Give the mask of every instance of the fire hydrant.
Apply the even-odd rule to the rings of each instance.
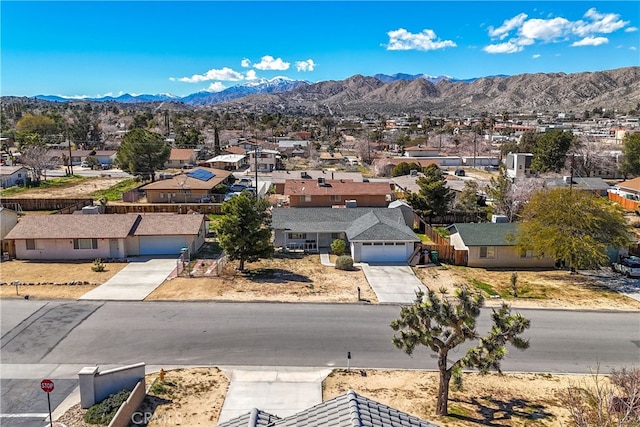
[[[165,373],[164,369],[161,369],[159,373],[159,378],[161,382],[164,382],[165,377]]]

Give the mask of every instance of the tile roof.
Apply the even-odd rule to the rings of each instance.
[[[405,223],[401,208],[346,208],[342,209],[324,208],[274,208],[272,214],[272,227],[277,230],[285,230],[293,232],[316,232],[329,233],[346,232],[349,240],[398,241],[419,241],[419,239]]]
[[[254,407],[251,411],[228,421],[218,424],[218,427],[266,427],[271,426],[273,422],[281,419],[275,415],[262,411]]]
[[[267,424],[253,424],[249,422],[242,424],[230,424],[231,420],[218,426],[220,427],[255,427],[259,426],[272,427],[351,427],[355,426],[368,427],[437,427],[437,425],[360,395],[350,390],[344,394],[321,403],[291,416],[274,420]]]
[[[84,238],[126,238],[138,219],[137,215],[106,214],[86,215],[27,215],[22,217],[11,231],[7,234],[6,239],[30,239],[34,238],[41,239]]]
[[[380,196],[393,194],[389,182],[356,182],[345,180],[325,180],[325,185],[321,185],[314,181],[298,179],[286,180],[283,193],[288,196],[293,195],[339,195],[344,196],[367,195],[376,195]]]
[[[453,233],[458,232],[465,246],[513,246],[515,242],[510,238],[515,237],[517,230],[517,223],[456,223],[448,227]]]
[[[200,170],[212,172],[215,176],[208,181],[204,181],[190,176],[186,173],[181,173],[176,175],[169,179],[159,180],[145,185],[140,188],[146,191],[148,190],[163,191],[177,191],[198,189],[201,190],[207,190],[213,188],[227,179],[232,172],[219,169],[198,167],[188,171],[191,173]]]

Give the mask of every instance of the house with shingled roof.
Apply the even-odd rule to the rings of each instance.
[[[345,205],[347,201],[352,201],[359,207],[386,207],[393,199],[394,194],[390,182],[358,182],[345,179],[327,179],[319,176],[316,180],[300,179],[290,179],[285,181],[283,195],[288,198],[290,207],[329,207],[339,205]]]
[[[336,427],[366,426],[371,427],[437,427],[437,425],[371,399],[350,390],[344,394],[321,403],[291,416],[280,418],[274,415],[255,409],[247,414],[238,417],[218,424],[218,427],[321,427],[329,426]]]
[[[451,233],[449,237],[450,244],[457,250],[464,250],[468,252],[467,260],[467,266],[471,267],[494,268],[553,268],[556,260],[551,257],[537,254],[533,251],[519,252],[515,246],[515,239],[517,231],[517,223],[454,223],[446,229]]]
[[[172,148],[170,152],[169,158],[165,164],[165,168],[174,168],[181,169],[188,165],[192,166],[195,164],[197,157],[197,153],[195,149],[191,148]]]
[[[272,212],[272,225],[274,236],[274,247],[292,250],[302,250],[310,252],[318,252],[323,249],[328,249],[334,240],[341,239],[346,241],[354,262],[393,262],[406,263],[420,239],[412,230],[412,224],[407,224],[402,208],[365,208],[357,207],[340,209],[324,208],[307,208],[303,209],[275,208]]]
[[[123,259],[131,256],[154,255],[179,255],[184,248],[188,248],[192,254],[202,247],[208,227],[207,217],[202,214],[184,214],[146,213],[144,214],[105,214],[39,215],[26,215],[20,218],[18,222],[7,234],[5,240],[13,241],[15,249],[15,258],[27,260],[44,260]]]
[[[231,173],[232,172],[220,169],[198,167],[191,170],[175,175],[168,179],[158,180],[140,187],[146,194],[147,202],[152,203],[199,203],[203,200],[213,200],[214,192],[214,188],[220,184],[228,184]]]

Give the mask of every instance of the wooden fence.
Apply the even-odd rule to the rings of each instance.
[[[0,204],[4,207],[14,206],[10,208],[18,206],[21,211],[58,211],[76,206],[89,206],[93,205],[93,199],[89,198],[3,198]]]
[[[217,203],[175,203],[153,204],[150,203],[140,204],[117,203],[119,204],[107,204],[105,208],[105,213],[113,214],[136,213],[179,213],[196,212],[204,214],[222,214],[221,204]]]
[[[635,200],[627,198],[615,193],[609,192],[608,195],[609,200],[613,201],[621,206],[628,211],[635,211],[639,209],[639,204],[638,200]]]

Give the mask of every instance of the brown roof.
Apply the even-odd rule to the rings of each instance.
[[[405,151],[415,151],[419,150],[424,151],[439,151],[439,149],[435,147],[422,145],[415,145],[417,146],[413,146],[405,148]]]
[[[392,193],[389,182],[358,182],[343,180],[326,180],[324,186],[317,183],[317,181],[301,180],[285,180],[284,195],[342,195],[346,196],[365,195],[387,195]]]
[[[9,176],[18,171],[21,169],[28,169],[22,165],[12,166],[7,166],[3,165],[1,166],[0,167],[0,176]]]
[[[617,184],[617,186],[621,188],[634,190],[636,191],[640,191],[640,177],[638,177],[633,179],[624,181]]]
[[[195,189],[206,190],[213,188],[227,179],[232,172],[219,169],[201,167],[197,167],[185,173],[184,172],[172,177],[173,178],[156,181],[141,187],[144,191],[153,190],[157,191],[170,190],[191,190]],[[198,170],[202,170],[210,172],[214,174],[212,178],[206,181],[201,179],[195,178],[189,175],[196,174]]]
[[[247,150],[241,147],[237,146],[231,146],[222,151],[224,151],[230,154],[244,154],[248,151]]]
[[[191,160],[194,156],[194,149],[186,149],[172,148],[170,154],[169,160]]]
[[[137,220],[138,215],[98,214],[83,214],[79,215],[27,215],[22,217],[11,231],[7,234],[6,239],[51,239],[74,238],[126,238]]]
[[[187,214],[187,215],[167,213],[146,213],[140,215],[141,219],[138,225],[134,230],[133,235],[138,236],[167,235],[197,235],[204,219],[204,214]]]

